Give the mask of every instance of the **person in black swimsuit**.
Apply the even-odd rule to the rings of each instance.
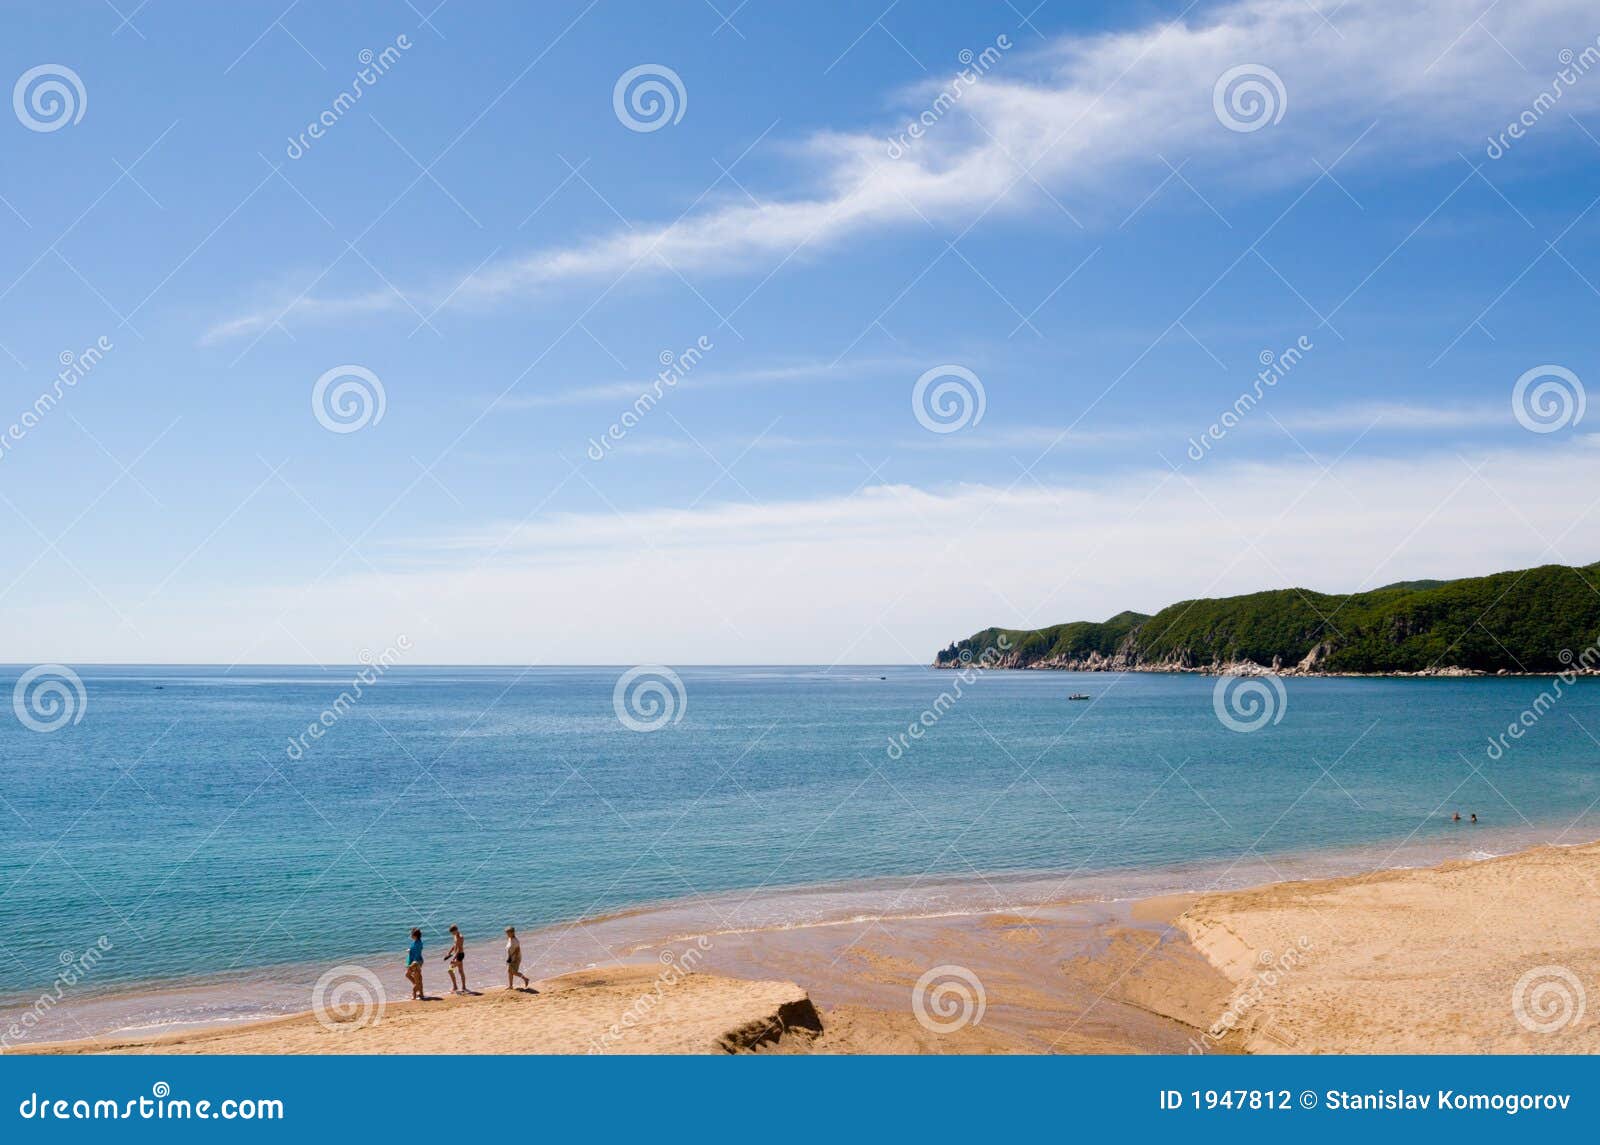
[[[445,957],[446,965],[452,984],[452,992],[458,994],[468,993],[464,967],[465,948],[463,936],[456,925],[452,924],[449,929],[453,942]]]

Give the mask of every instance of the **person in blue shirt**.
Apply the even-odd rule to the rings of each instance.
[[[424,1000],[422,969],[424,960],[421,929],[413,928],[411,932],[411,942],[407,957],[406,968],[406,975],[412,986],[412,1000]]]

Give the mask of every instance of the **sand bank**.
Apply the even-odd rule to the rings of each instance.
[[[1600,843],[1573,847],[1541,847],[1504,857],[1347,878],[1276,884],[1252,890],[1202,896],[1177,921],[1196,947],[1236,985],[1227,1014],[1249,1052],[1395,1053],[1600,1053],[1600,1016],[1587,1005],[1586,988],[1600,981],[1600,932],[1594,915],[1600,900]]]

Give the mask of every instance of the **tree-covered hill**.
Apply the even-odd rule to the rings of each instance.
[[[1103,670],[1172,670],[1217,669],[1246,662],[1277,670],[1328,673],[1409,673],[1460,670],[1479,672],[1556,672],[1565,669],[1600,637],[1600,564],[1577,567],[1556,565],[1448,581],[1408,581],[1361,593],[1336,595],[1294,588],[1223,598],[1182,601],[1151,616],[1126,611],[1102,623],[1076,622],[1035,630],[987,629],[949,646],[936,656],[935,667],[956,667],[989,653],[1001,666]],[[1001,634],[1007,638],[1006,651],[999,652]],[[1598,663],[1594,652],[1582,664]]]

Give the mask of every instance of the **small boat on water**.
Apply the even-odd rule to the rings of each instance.
[[[1090,695],[1083,693],[1073,693],[1067,698],[1071,701],[1086,701],[1091,699]]]

